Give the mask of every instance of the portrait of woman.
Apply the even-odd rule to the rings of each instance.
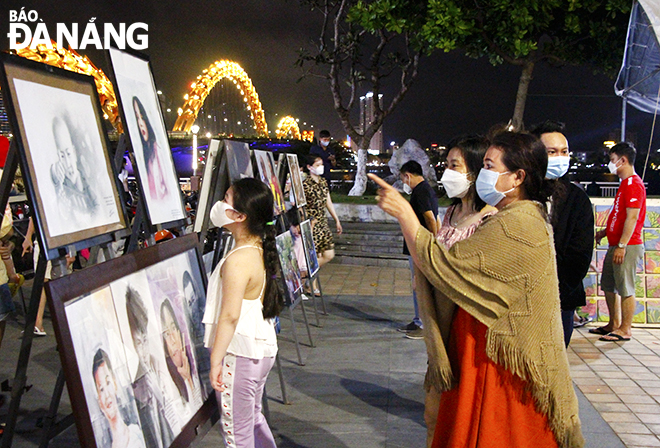
[[[144,107],[138,98],[135,95],[132,100],[133,107],[140,134],[145,164],[147,169],[147,178],[149,194],[152,200],[162,200],[166,198],[168,194],[168,190],[159,153],[160,151],[153,128],[148,118]]]
[[[95,353],[92,364],[92,373],[97,395],[98,404],[101,411],[107,420],[110,430],[112,442],[110,448],[146,448],[141,430],[138,424],[125,422],[120,409],[117,398],[117,385],[116,380],[108,354],[103,349],[99,348]]]
[[[161,304],[160,311],[163,344],[168,371],[179,393],[184,413],[189,416],[195,413],[202,406],[202,400],[200,383],[195,366],[194,359],[189,347],[185,343],[181,328],[170,300],[166,298]]]

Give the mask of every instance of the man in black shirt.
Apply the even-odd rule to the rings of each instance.
[[[322,175],[326,180],[330,188],[330,169],[336,166],[335,153],[329,146],[331,140],[331,136],[329,130],[321,130],[319,134],[319,145],[313,145],[310,149],[310,155],[320,156],[323,161],[324,167]]]
[[[437,232],[438,201],[434,190],[424,178],[421,164],[411,159],[400,167],[400,178],[404,185],[404,190],[407,194],[411,194],[410,203],[421,225],[431,232],[434,236]],[[413,294],[415,317],[411,323],[397,330],[406,333],[406,337],[413,339],[423,339],[422,323],[419,316],[419,312],[414,284],[414,265],[409,251],[404,240],[404,246],[403,253],[408,256],[409,264],[412,276]]]

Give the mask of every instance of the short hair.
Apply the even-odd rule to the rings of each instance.
[[[615,154],[620,157],[626,156],[628,162],[631,166],[634,165],[636,157],[636,150],[632,143],[626,142],[620,142],[614,146],[609,150],[609,154]]]
[[[306,172],[308,172],[307,167],[308,166],[313,166],[317,159],[323,160],[323,158],[319,155],[309,154],[309,155],[305,157],[305,166],[303,167]]]
[[[96,374],[101,365],[105,364],[114,380],[114,374],[110,360],[108,355],[103,349],[99,348],[96,352],[93,359],[92,373],[94,380],[95,388],[96,386]]]
[[[540,138],[542,134],[551,133],[565,133],[565,124],[562,122],[551,120],[546,120],[545,122],[539,123],[535,125],[530,129],[530,133]]]
[[[319,138],[330,138],[331,136],[330,132],[329,131],[324,129],[319,132]]]
[[[409,160],[401,166],[400,171],[401,174],[411,174],[421,176],[423,176],[423,171],[421,165],[417,161],[413,160]]]
[[[128,285],[126,292],[126,308],[129,327],[132,334],[136,333],[147,334],[148,316],[147,310],[138,292]]]

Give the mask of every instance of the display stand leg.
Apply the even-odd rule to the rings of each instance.
[[[25,389],[27,376],[27,372],[34,334],[34,327],[42,291],[46,266],[46,260],[42,250],[39,256],[31,294],[30,303],[26,317],[26,321],[14,379],[11,391],[11,399],[7,416],[5,431],[2,438],[2,448],[11,448],[13,437],[18,415],[21,399]]]
[[[317,272],[313,277],[314,281],[315,279],[319,290],[321,303],[323,312],[324,315],[328,315],[328,314],[325,303],[324,296],[321,285],[319,271],[317,271]],[[312,283],[312,288],[313,286],[313,281]]]
[[[305,306],[302,300],[300,302],[304,320],[306,327],[310,343],[310,347],[315,347],[312,338],[310,326],[309,324]]]
[[[279,358],[279,353],[277,353],[275,358],[278,374],[279,379],[281,388],[283,405],[284,404],[291,404],[288,400],[286,391],[286,387],[283,374],[280,357]]]
[[[75,423],[73,413],[70,413],[57,423],[56,419],[59,406],[65,384],[65,376],[62,368],[60,368],[51,401],[48,413],[44,419],[43,426],[43,431],[39,448],[47,448],[50,441],[55,437]]]
[[[301,367],[305,365],[302,360],[299,344],[299,342],[296,329],[296,325],[293,312],[293,305],[292,305],[288,307],[292,324],[292,330],[296,349],[298,358],[298,363]]]
[[[316,326],[320,328],[321,326],[319,318],[319,314],[318,309],[316,302],[316,297],[314,291],[313,285],[313,281],[311,277],[307,277],[307,284],[311,292],[312,300],[316,322]]]

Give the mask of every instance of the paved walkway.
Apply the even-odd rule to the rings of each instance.
[[[423,341],[406,339],[395,329],[411,319],[410,279],[408,270],[331,264],[322,269],[322,279],[329,315],[321,318],[322,328],[311,327],[316,347],[309,347],[299,308],[295,312],[302,349],[305,366],[298,366],[288,315],[283,315],[280,354],[290,404],[283,404],[281,388],[274,370],[267,383],[271,425],[280,448],[424,447],[425,436],[422,382],[427,363]],[[635,340],[625,343],[605,343],[583,330],[577,331],[568,353],[580,403],[580,414],[588,447],[607,448],[660,446],[660,378],[660,330],[635,329]],[[34,386],[24,397],[14,447],[36,447],[41,433],[36,424],[47,408],[59,366],[50,320],[46,320],[47,337],[36,339],[30,364],[28,383]],[[20,326],[15,322],[9,324],[6,338],[0,351],[0,381],[13,376],[20,339]],[[51,442],[51,447],[79,447],[75,429],[71,428]],[[220,437],[214,427],[196,446],[221,447]],[[62,416],[71,410],[66,395],[60,408]],[[0,408],[0,421],[8,410],[6,404]]]

